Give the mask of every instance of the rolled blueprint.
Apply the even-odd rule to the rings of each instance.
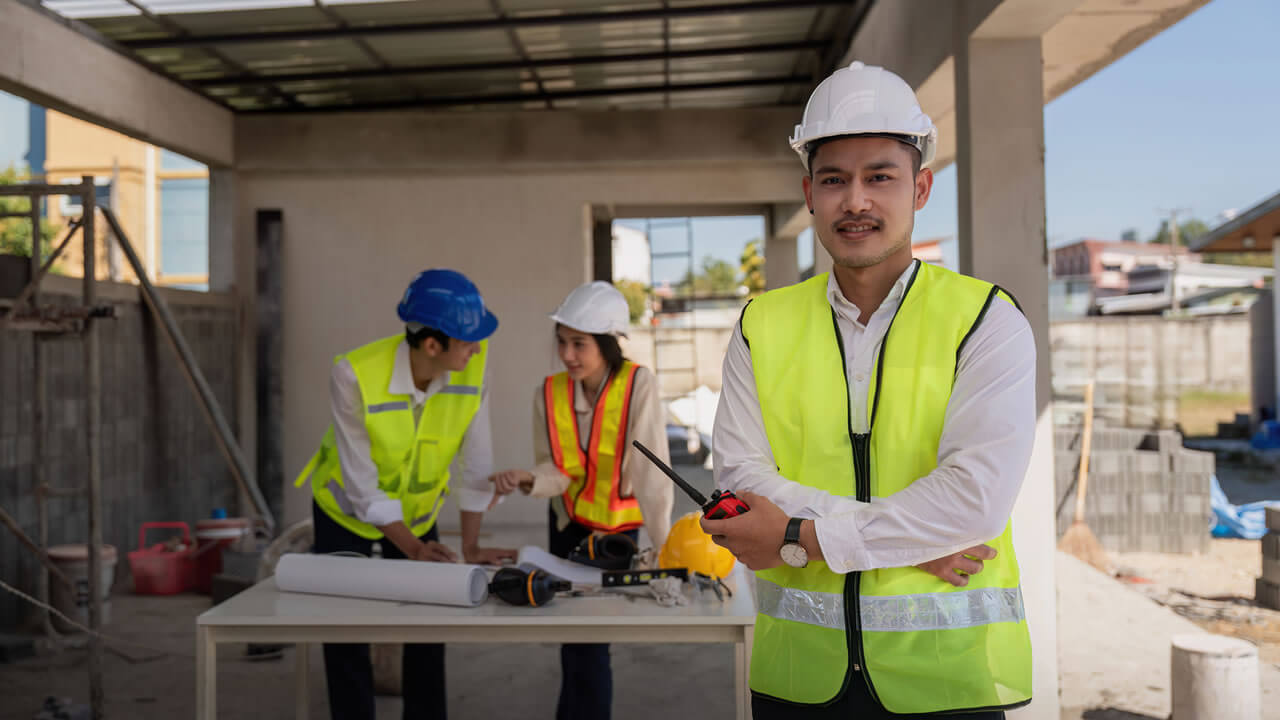
[[[276,569],[276,584],[283,591],[405,602],[474,607],[484,602],[488,596],[488,578],[483,568],[477,565],[363,558],[329,555],[301,554],[295,553],[281,556]]]

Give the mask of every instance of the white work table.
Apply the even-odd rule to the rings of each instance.
[[[492,596],[479,607],[465,608],[281,592],[270,578],[200,615],[197,620],[197,720],[216,719],[217,643],[295,643],[297,718],[308,718],[308,643],[609,643],[734,643],[737,718],[749,717],[750,696],[747,680],[755,612],[750,585],[739,566],[726,581],[734,594],[720,602],[711,590],[697,591],[686,585],[689,605],[664,609],[646,595],[633,600],[621,597],[559,597],[543,608],[514,607]]]

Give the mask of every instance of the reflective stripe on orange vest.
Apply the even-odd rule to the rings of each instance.
[[[556,466],[572,481],[563,496],[566,509],[575,522],[598,531],[613,532],[638,528],[644,523],[635,497],[621,497],[621,462],[627,443],[626,430],[637,365],[627,362],[608,379],[596,402],[590,435],[585,447],[581,441],[574,409],[575,384],[565,372],[548,377],[544,385],[547,425],[552,456]]]

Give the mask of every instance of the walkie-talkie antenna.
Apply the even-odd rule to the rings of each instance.
[[[708,501],[706,497],[683,479],[671,468],[654,455],[648,448],[638,441],[633,441],[633,445],[639,450],[685,492],[700,507],[707,505]]]

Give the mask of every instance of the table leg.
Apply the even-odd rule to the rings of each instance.
[[[744,626],[742,639],[735,646],[735,675],[736,717],[740,720],[751,720],[751,694],[748,682],[754,631],[752,626]]]
[[[196,668],[197,677],[196,720],[215,720],[216,716],[217,647],[212,627],[197,627]]]
[[[311,645],[307,643],[298,643],[295,647],[295,681],[297,720],[306,720],[309,716],[309,693],[308,689],[310,649]]]

